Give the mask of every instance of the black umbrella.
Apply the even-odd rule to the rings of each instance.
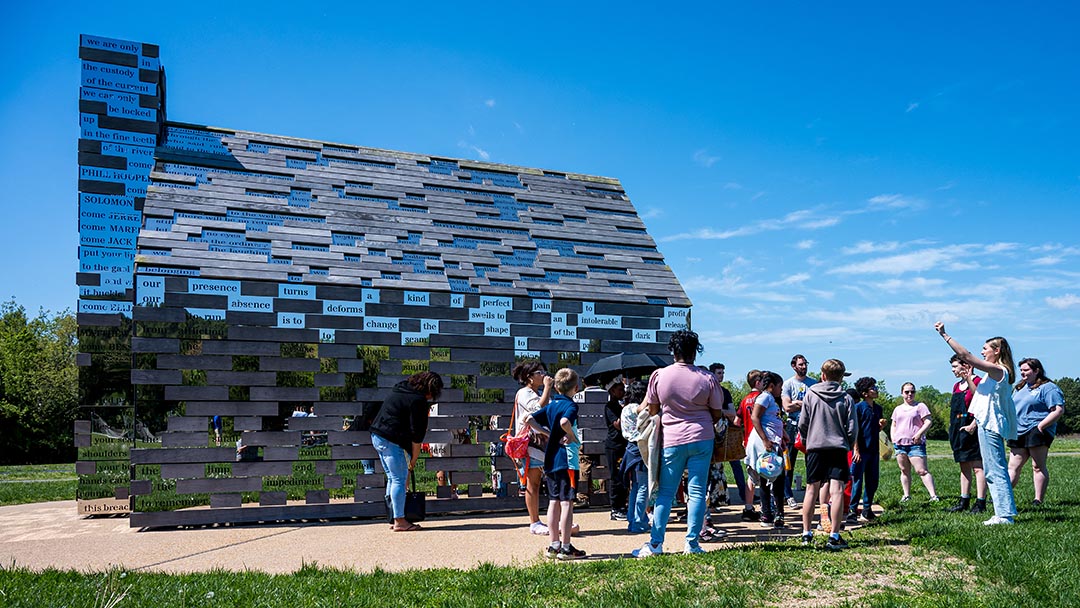
[[[602,384],[620,374],[627,376],[636,376],[651,372],[655,369],[669,365],[671,361],[664,357],[656,355],[640,353],[619,353],[597,360],[584,375],[585,382]]]

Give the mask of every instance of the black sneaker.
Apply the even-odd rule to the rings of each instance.
[[[760,523],[761,527],[768,528],[773,527],[774,518],[763,515],[760,518]]]
[[[870,522],[874,521],[877,517],[871,509],[864,509],[861,514],[860,519],[861,521]]]
[[[613,521],[627,521],[628,517],[626,511],[616,510],[612,510],[609,518]]]
[[[562,547],[558,552],[557,559],[563,561],[581,559],[586,556],[586,552],[575,548],[571,543]]]
[[[1032,501],[1032,506],[1037,508],[1043,506],[1043,502],[1040,500],[1038,500],[1037,499]]]
[[[757,510],[751,509],[746,509],[744,508],[741,513],[740,517],[742,521],[751,522],[758,521],[760,515]]]
[[[813,543],[813,532],[807,532],[800,535],[800,543],[804,546],[811,546]]]
[[[827,550],[836,551],[850,548],[848,544],[842,537],[836,538],[830,536],[825,546]]]
[[[848,513],[844,523],[851,524],[858,524],[859,520],[858,512],[852,511]]]
[[[785,525],[784,519],[782,515],[777,515],[773,521],[773,527],[778,529],[784,527]]]
[[[545,549],[544,555],[545,557],[553,559],[557,557],[561,549],[550,545]]]

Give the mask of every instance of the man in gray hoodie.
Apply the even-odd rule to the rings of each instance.
[[[853,459],[859,459],[857,439],[858,421],[852,398],[842,388],[840,382],[848,373],[843,362],[837,359],[829,359],[822,363],[820,381],[807,389],[798,425],[806,450],[807,487],[803,507],[803,524],[802,543],[808,545],[812,543],[813,533],[810,526],[821,484],[828,483],[833,498],[830,513],[832,532],[826,544],[826,550],[846,549],[848,545],[840,536],[844,521],[843,488],[850,476],[847,452],[854,449]]]

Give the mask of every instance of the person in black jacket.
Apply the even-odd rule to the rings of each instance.
[[[394,518],[393,531],[418,531],[421,526],[407,521],[404,517],[406,482],[409,472],[415,467],[427,429],[429,404],[439,399],[444,383],[437,373],[428,371],[414,374],[394,387],[390,396],[385,399],[370,426],[372,443],[378,454],[387,476],[387,487],[386,494],[390,500]]]

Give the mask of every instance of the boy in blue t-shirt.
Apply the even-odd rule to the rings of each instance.
[[[578,390],[578,374],[569,368],[564,368],[555,373],[553,386],[557,394],[552,395],[547,405],[526,417],[525,421],[532,429],[548,437],[544,467],[549,497],[548,522],[550,545],[545,552],[546,556],[563,560],[581,559],[585,556],[585,552],[577,549],[570,543],[573,513],[573,501],[576,495],[576,480],[579,464],[580,441],[577,430],[578,404],[571,399]]]

